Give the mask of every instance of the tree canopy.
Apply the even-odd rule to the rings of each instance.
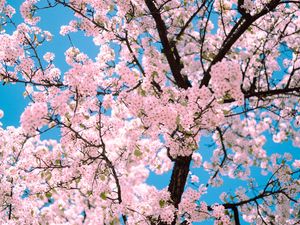
[[[211,221],[218,225],[260,224],[269,225],[300,224],[300,158],[282,149],[281,143],[287,142],[295,148],[300,147],[300,104],[300,1],[294,0],[54,0],[24,0],[19,9],[14,9],[11,1],[0,0],[0,80],[3,85],[17,85],[24,90],[24,97],[30,101],[21,116],[19,127],[0,126],[0,224],[106,224],[145,225],[188,224]],[[55,49],[41,55],[44,46],[54,38],[51,32],[40,27],[41,12],[59,8],[72,13],[73,17],[68,23],[60,27],[60,38],[69,38],[70,46],[56,46],[65,49],[65,63],[68,67],[67,72],[57,67],[55,61]],[[94,58],[89,56],[88,49],[80,49],[72,42],[71,33],[78,33],[92,40],[99,54]],[[161,176],[169,171],[171,175],[166,188],[159,189],[147,181],[150,174]],[[205,195],[220,185],[225,188],[218,201],[211,204],[206,201]],[[213,144],[208,147],[211,157],[204,157],[205,150],[199,146],[204,137],[211,137]],[[61,135],[55,139],[42,139],[43,134],[53,129],[58,129]],[[14,14],[22,14],[22,23],[15,23]],[[265,182],[256,180],[257,173],[266,177]],[[270,152],[265,146],[270,141],[275,149]],[[226,187],[236,183],[231,192]],[[247,185],[238,185],[241,180]]]

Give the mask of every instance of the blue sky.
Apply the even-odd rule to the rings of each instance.
[[[40,57],[42,56],[48,51],[54,52],[56,56],[54,63],[62,72],[67,71],[69,67],[64,60],[65,59],[64,52],[71,46],[68,37],[59,36],[60,26],[67,24],[72,17],[71,12],[61,7],[57,7],[54,9],[50,9],[38,12],[42,19],[39,25],[42,29],[49,30],[54,36],[52,41],[43,45],[39,50]],[[5,113],[4,117],[0,120],[4,127],[11,126],[19,126],[20,116],[29,101],[23,97],[24,85],[20,84],[13,85],[0,85],[0,107]],[[219,194],[224,191],[234,192],[234,188],[240,185],[245,186],[245,182],[233,180],[229,178],[225,178],[223,182],[227,185],[217,188],[211,188],[208,194],[204,196],[203,200],[207,201],[208,204],[219,202]],[[95,58],[100,48],[93,44],[91,38],[86,37],[80,32],[75,34],[71,34],[73,44],[81,50],[88,54],[91,58]],[[276,152],[282,153],[289,152],[295,156],[299,156],[299,149],[293,147],[290,141],[285,142],[281,144],[275,144],[269,141],[265,146],[269,154]],[[158,176],[151,173],[148,182],[155,185],[160,189],[164,188],[168,185],[171,172],[170,172],[162,176]],[[208,137],[204,137],[200,143],[201,154],[203,155],[204,160],[210,158],[212,154],[212,148],[207,147],[213,141]],[[206,183],[208,178],[207,173],[192,169],[192,172],[199,176],[200,180],[200,183]],[[58,138],[59,134],[57,130],[46,134],[43,138]],[[268,177],[261,176],[257,170],[254,174],[260,177],[257,181],[262,185]],[[8,0],[7,2],[17,9],[22,1]],[[16,14],[13,19],[18,25],[22,20],[19,14]],[[213,224],[212,220],[211,223],[205,222],[205,224]],[[12,30],[7,29],[9,33]]]

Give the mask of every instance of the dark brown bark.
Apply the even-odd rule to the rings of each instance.
[[[168,190],[171,194],[171,196],[172,204],[176,207],[174,208],[178,208],[179,203],[181,202],[181,198],[184,191],[184,189],[186,182],[188,176],[191,159],[192,159],[191,156],[187,156],[183,157],[178,157],[174,160],[175,162],[172,173],[171,178],[169,185]],[[167,224],[161,221],[160,221],[156,224],[161,225],[167,225]],[[176,225],[176,218],[177,220],[176,216],[174,220],[171,225]],[[156,223],[152,223],[153,225]]]
[[[186,76],[181,75],[182,66],[180,56],[177,50],[175,42],[171,43],[167,36],[167,29],[165,24],[161,16],[159,9],[157,8],[152,0],[144,0],[151,14],[155,21],[157,29],[163,48],[163,52],[166,57],[177,86],[184,89],[191,87],[191,85]],[[173,161],[175,162],[172,173],[171,178],[168,189],[170,193],[172,203],[177,209],[181,199],[189,172],[189,168],[191,160],[191,156],[187,156],[185,157],[178,157]],[[161,221],[156,224],[162,225],[166,224]],[[173,225],[176,223],[176,217],[172,224]]]
[[[175,159],[175,163],[173,169],[170,182],[168,189],[168,190],[171,194],[171,200],[173,201],[173,205],[177,208],[181,200],[181,197],[183,193],[187,177],[189,172],[189,168],[191,160],[191,156],[186,156],[184,157],[178,157]]]
[[[260,99],[263,99],[269,97],[281,95],[288,96],[300,96],[300,87],[298,86],[296,87],[290,87],[279,89],[264,90],[254,91],[248,90],[250,91],[243,90],[244,97],[247,99],[254,97],[256,97]],[[226,99],[225,98],[224,103],[231,103],[237,100],[235,99],[231,98],[230,99]]]

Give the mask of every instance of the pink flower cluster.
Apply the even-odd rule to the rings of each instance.
[[[234,61],[230,61],[224,60],[223,61],[216,64],[212,67],[211,72],[211,84],[215,95],[218,99],[223,100],[234,98],[239,104],[241,104],[243,99],[242,98],[243,94],[242,94],[240,86],[242,82],[242,75],[240,67],[238,63]]]
[[[38,21],[39,23],[40,18],[38,17],[33,17],[33,12],[35,7],[34,4],[35,4],[40,0],[27,0],[23,2],[20,8],[20,12],[26,23],[33,25],[35,25]]]
[[[48,114],[48,108],[46,103],[42,102],[36,102],[31,105],[26,107],[25,110],[21,116],[20,123],[21,121],[21,126],[24,130],[26,132],[29,134],[34,134],[36,130],[37,129],[41,127],[47,123],[46,118]]]
[[[14,65],[19,58],[19,57],[23,55],[23,50],[19,45],[19,43],[17,39],[17,36],[13,35],[4,34],[0,34],[0,44],[1,42],[0,49],[0,62],[5,63],[9,65]]]

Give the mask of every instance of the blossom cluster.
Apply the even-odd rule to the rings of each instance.
[[[212,67],[211,72],[212,80],[211,78],[212,85],[211,83],[215,95],[218,99],[225,100],[233,98],[234,99],[240,104],[242,103],[242,95],[243,97],[241,90],[240,85],[242,82],[242,75],[240,67],[238,63],[233,61],[227,61],[223,60],[223,61],[218,63]]]
[[[30,102],[21,115],[19,128],[0,126],[0,224],[119,224],[147,224],[203,221],[213,219],[215,224],[233,224],[233,210],[225,204],[235,204],[241,219],[254,224],[296,224],[299,212],[299,175],[300,161],[281,149],[272,155],[267,148],[267,142],[280,143],[290,139],[296,147],[300,146],[299,116],[299,72],[300,60],[298,56],[300,14],[296,4],[280,4],[276,10],[263,8],[271,1],[260,0],[235,2],[230,0],[199,5],[192,0],[152,1],[131,1],[91,0],[49,1],[25,0],[19,9],[25,23],[11,25],[15,30],[10,33],[3,30],[0,35],[0,77],[2,84],[15,83],[25,84],[24,96]],[[72,46],[65,51],[65,61],[67,69],[57,67],[54,63],[55,55],[50,51],[42,51],[43,41],[52,41],[52,34],[38,26],[40,9],[52,9],[61,4],[75,16],[61,28],[55,39],[77,31],[91,37],[97,51],[93,59],[85,49],[79,49],[69,36]],[[257,195],[258,201],[243,188],[237,187],[232,195],[224,189],[219,202],[206,203],[205,194],[226,181],[225,176],[250,183],[249,188],[258,189],[251,194]],[[160,189],[149,183],[151,176],[167,175],[174,168],[168,188]],[[15,11],[4,2],[0,0],[0,14],[4,27],[8,26]],[[266,17],[254,20],[240,37],[236,37],[248,23],[245,14],[255,15],[259,12]],[[183,193],[179,204],[175,203],[171,188],[173,184],[182,186]],[[254,168],[258,168],[263,176],[268,176],[269,182],[264,186],[252,177]],[[44,140],[43,133],[52,129],[60,132],[59,140]],[[284,76],[277,76],[276,71],[282,69],[278,60],[283,56]],[[204,136],[210,136],[211,142],[204,147],[199,148]],[[152,13],[149,7],[152,3],[159,8],[158,12]],[[211,19],[207,10],[219,16],[216,22]],[[292,57],[281,54],[283,48],[292,53]],[[190,171],[184,171],[191,161]],[[220,58],[229,45],[228,52]],[[176,180],[177,171],[182,175]],[[0,109],[0,120],[4,115]]]
[[[29,106],[27,106],[20,119],[21,125],[25,132],[32,134],[39,128],[46,124],[47,122],[48,108],[46,103],[38,102],[36,102]]]

